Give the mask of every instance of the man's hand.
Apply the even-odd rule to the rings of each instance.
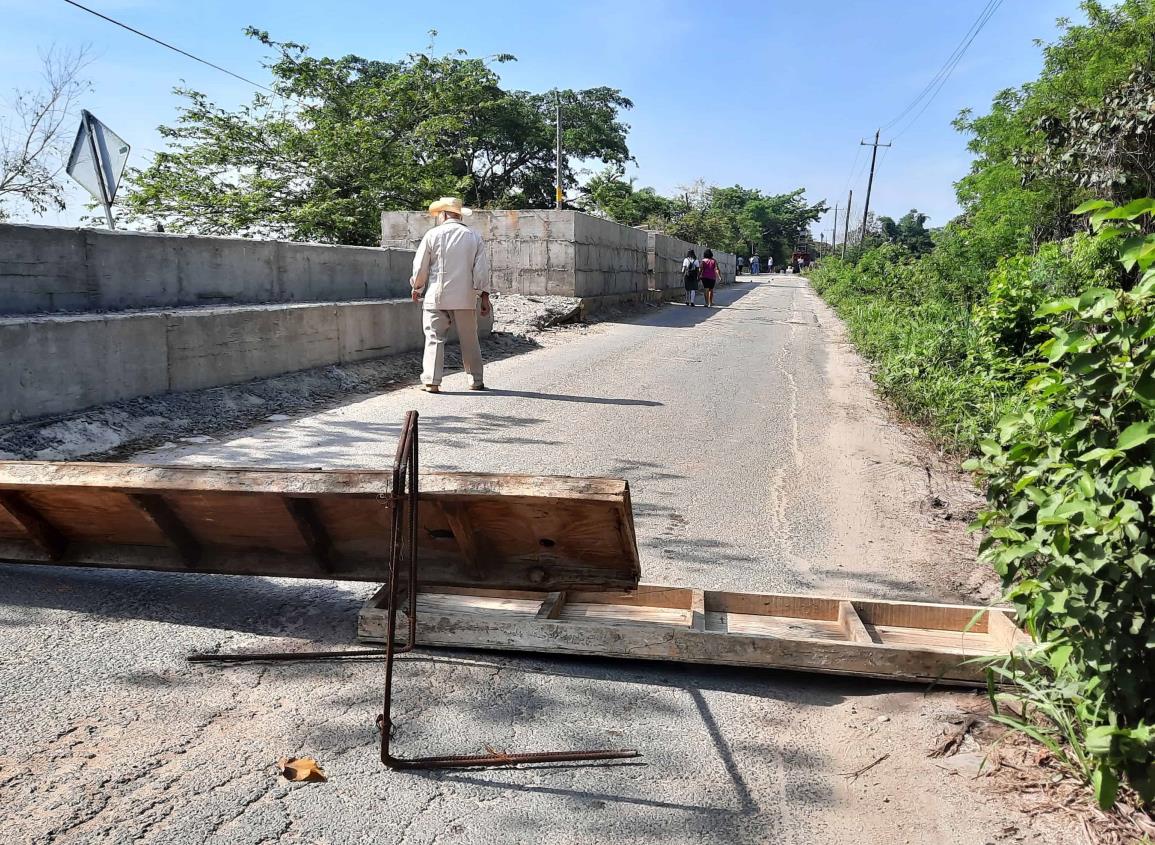
[[[422,291],[419,289],[413,289],[411,295],[412,301],[417,302],[421,301],[422,297]]]
[[[491,304],[488,292],[482,292],[480,295],[480,314],[483,316],[488,316],[491,311]]]

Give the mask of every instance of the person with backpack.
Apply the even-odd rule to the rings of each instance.
[[[682,269],[684,284],[686,292],[686,304],[692,308],[695,304],[696,295],[698,284],[700,266],[694,250],[689,249],[682,265]]]
[[[699,271],[702,286],[704,290],[705,304],[707,308],[713,307],[714,290],[720,276],[720,269],[710,249],[705,249]]]

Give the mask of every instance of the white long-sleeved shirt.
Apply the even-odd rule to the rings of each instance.
[[[414,290],[425,290],[423,304],[424,310],[467,310],[476,308],[478,294],[490,288],[490,270],[483,239],[459,220],[450,220],[429,230],[422,239],[414,259],[411,285]]]

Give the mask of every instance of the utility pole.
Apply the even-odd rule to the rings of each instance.
[[[869,206],[877,156],[877,150],[880,146],[885,147],[891,147],[892,143],[882,144],[879,143],[880,130],[877,130],[873,144],[865,141],[860,141],[860,145],[871,146],[872,152],[871,165],[867,191],[864,208],[862,232],[862,238],[864,241],[867,231],[867,222],[869,211]]]
[[[837,241],[838,213],[840,209],[838,205],[836,204],[833,210],[834,211],[834,215],[831,246],[831,253],[832,255]]]
[[[556,192],[555,197],[557,209],[562,209],[563,203],[562,168],[562,129],[560,95],[560,91],[555,91],[556,142]]]
[[[845,261],[848,238],[850,214],[852,203],[853,191],[852,188],[849,192],[848,201],[844,222],[844,238],[842,246],[842,251],[841,258]]]

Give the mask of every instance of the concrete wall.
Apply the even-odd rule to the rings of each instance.
[[[681,262],[690,247],[700,256],[705,248],[663,234],[626,226],[574,211],[540,210],[500,210],[496,211],[475,211],[465,222],[484,237],[492,271],[491,284],[496,291],[535,295],[561,295],[608,302],[647,297],[648,292],[682,289]],[[414,250],[434,222],[425,212],[383,212],[382,217],[382,246]],[[732,254],[716,252],[724,283],[733,283],[735,275],[735,258]]]
[[[694,244],[657,232],[647,232],[647,239],[649,278],[650,289],[660,291],[675,289],[683,289],[682,263],[688,250],[697,249]]]
[[[108,311],[206,305],[380,299],[407,296],[412,254],[406,251],[257,240],[0,224],[0,315]]]
[[[647,233],[643,230],[574,212],[574,239],[576,255],[575,264],[575,297],[623,297],[642,294],[648,290],[647,263]]]
[[[541,210],[475,211],[465,222],[485,239],[492,272],[491,284],[496,291],[535,295],[554,295],[589,298],[600,297],[625,297],[647,291],[646,232],[573,211]],[[424,212],[385,212],[382,216],[382,246],[415,248],[433,223]]]
[[[169,311],[0,318],[0,419],[1,423],[76,410],[96,404],[172,391],[193,390],[262,378],[313,367],[352,362],[418,349],[423,345],[420,305],[409,300],[186,308]],[[490,334],[492,318],[480,321],[482,336]]]

